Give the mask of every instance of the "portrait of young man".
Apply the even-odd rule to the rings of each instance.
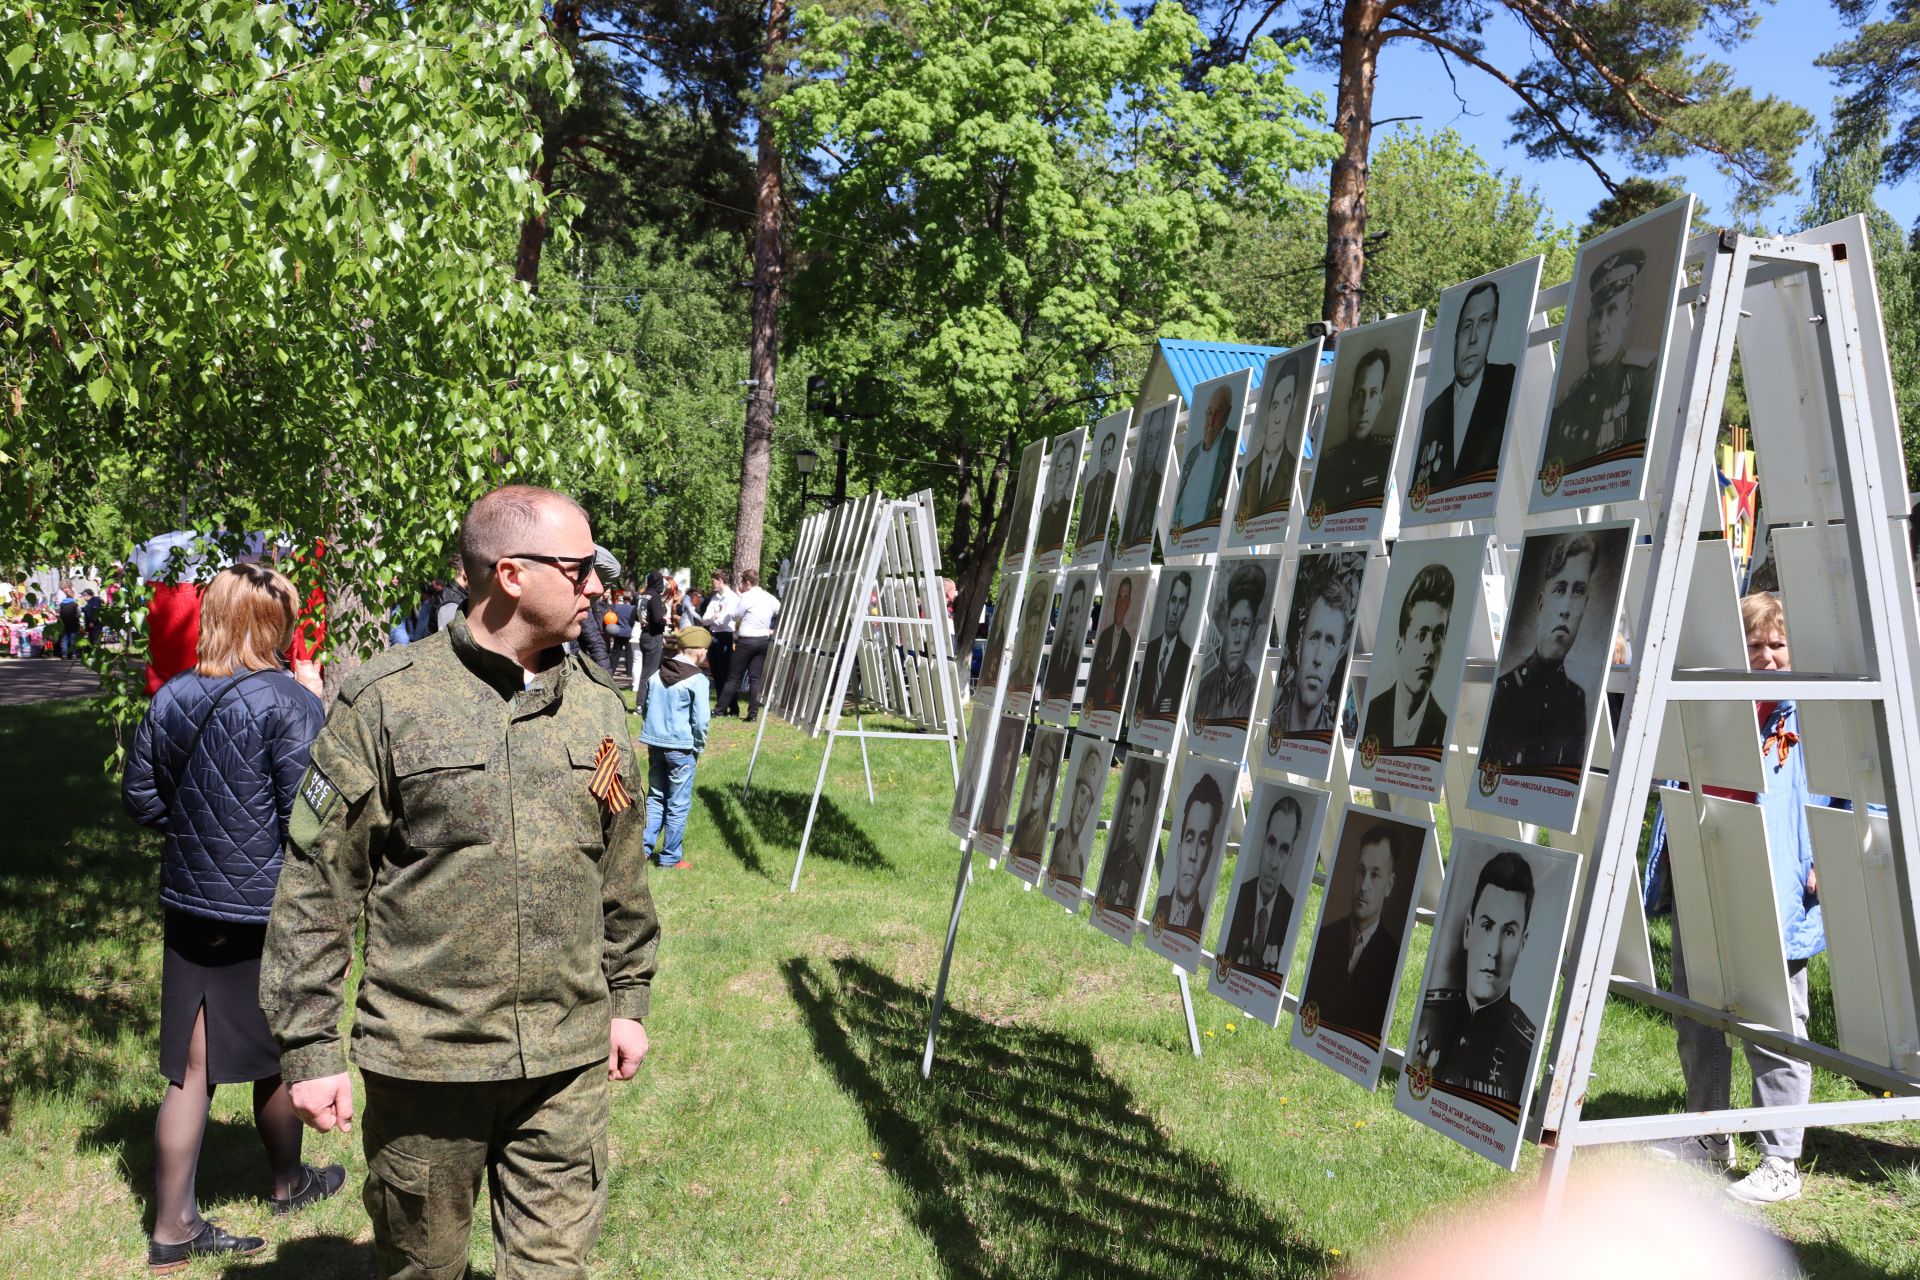
[[[1084,651],[1092,599],[1093,572],[1087,571],[1069,574],[1067,587],[1059,617],[1055,626],[1042,693],[1044,700],[1071,704],[1079,669],[1081,655]]]
[[[1277,561],[1250,558],[1222,561],[1222,575],[1215,579],[1209,651],[1195,690],[1191,720],[1194,727],[1211,724],[1245,725],[1251,714],[1259,666],[1270,621],[1272,586],[1277,577]]]
[[[1125,433],[1125,415],[1118,415],[1119,421],[1108,419],[1099,425],[1089,463],[1089,473],[1084,486],[1080,524],[1076,541],[1079,548],[1106,541],[1113,514],[1118,482],[1122,440]]]
[[[1204,927],[1206,913],[1217,879],[1220,853],[1224,850],[1228,800],[1214,772],[1189,764],[1194,780],[1180,806],[1172,844],[1161,877],[1160,894],[1150,920],[1153,925],[1197,942]]]
[[[1060,730],[1041,728],[1035,731],[1027,772],[1022,787],[1017,815],[1009,845],[1010,858],[1036,869],[1046,852],[1045,847],[1059,765],[1066,742],[1066,734]]]
[[[1178,401],[1168,401],[1147,411],[1136,438],[1137,447],[1119,544],[1120,548],[1150,547],[1161,502],[1172,443],[1171,433]]]
[[[1279,739],[1290,734],[1333,731],[1338,720],[1359,597],[1360,574],[1365,564],[1365,552],[1333,552],[1300,556],[1294,595],[1295,601],[1283,640],[1282,660],[1274,687],[1268,727],[1271,751],[1277,749]]]
[[[1417,850],[1400,848],[1411,843],[1406,829],[1382,822],[1363,831],[1350,857],[1342,858],[1334,873],[1348,877],[1345,913],[1319,925],[1301,1005],[1315,1004],[1320,1024],[1370,1043],[1377,1043],[1390,1012],[1389,1003],[1396,981],[1402,941],[1396,920],[1396,891],[1403,874],[1411,875]]]
[[[1251,518],[1290,508],[1298,457],[1290,441],[1301,395],[1311,396],[1311,387],[1305,375],[1311,366],[1291,355],[1276,365],[1270,363],[1266,383],[1261,389],[1255,439],[1246,456],[1235,513],[1236,528],[1242,528]]]
[[[1586,532],[1552,536],[1548,542],[1544,578],[1532,611],[1532,645],[1529,652],[1500,676],[1494,685],[1481,757],[1499,763],[1505,770],[1584,765],[1591,726],[1586,691],[1566,671],[1566,660],[1579,639],[1591,599],[1601,552],[1595,538]],[[1612,622],[1610,608],[1602,626]]]
[[[1094,739],[1080,738],[1076,744],[1071,766],[1071,781],[1062,802],[1047,869],[1048,880],[1077,894],[1083,882],[1101,798],[1104,793],[1110,748]]]
[[[1038,557],[1058,551],[1064,546],[1079,476],[1079,456],[1084,432],[1074,431],[1055,438],[1046,485],[1046,497],[1042,505],[1035,540],[1035,552]]]
[[[1330,411],[1322,439],[1329,442],[1319,463],[1312,496],[1316,506],[1323,503],[1328,511],[1337,511],[1363,499],[1385,493],[1393,457],[1394,429],[1399,417],[1392,353],[1383,346],[1370,347],[1358,359],[1346,403],[1340,412]],[[1340,431],[1331,429],[1338,422]]]
[[[1498,470],[1517,370],[1515,364],[1491,362],[1489,355],[1501,313],[1500,284],[1490,279],[1473,284],[1461,304],[1452,335],[1452,377],[1434,393],[1424,409],[1409,488],[1439,491],[1453,487],[1461,478],[1478,476]]]
[[[1438,704],[1432,683],[1445,651],[1455,592],[1454,574],[1440,564],[1425,565],[1414,577],[1400,606],[1394,645],[1394,684],[1369,700],[1362,737],[1376,739],[1381,749],[1444,745],[1449,712]]]
[[[1301,803],[1291,795],[1277,792],[1264,814],[1248,825],[1248,840],[1243,846],[1241,857],[1247,857],[1249,843],[1258,859],[1257,874],[1243,881],[1233,901],[1220,950],[1234,969],[1244,970],[1280,986],[1290,957],[1283,950],[1294,907],[1293,883],[1297,872],[1305,814]]]
[[[1183,568],[1162,573],[1157,610],[1159,625],[1143,654],[1135,692],[1133,723],[1145,718],[1171,720],[1177,713],[1192,659],[1192,648],[1186,632],[1196,581],[1195,570]]]
[[[1486,861],[1475,878],[1471,902],[1462,929],[1449,942],[1460,951],[1463,976],[1457,984],[1427,989],[1414,1036],[1413,1058],[1429,1067],[1433,1084],[1516,1112],[1524,1094],[1536,1036],[1535,1020],[1510,999],[1513,980],[1527,943],[1536,893],[1533,869],[1522,854],[1506,849]]]
[[[1046,629],[1052,609],[1055,581],[1051,575],[1038,575],[1028,581],[1017,627],[1008,684],[1008,694],[1031,694],[1037,677],[1039,661],[1046,637]]]
[[[1145,886],[1145,878],[1158,842],[1162,780],[1167,765],[1143,754],[1129,754],[1122,772],[1119,799],[1095,895],[1095,910],[1129,915],[1137,911]]]
[[[1137,572],[1121,571],[1110,575],[1107,581],[1107,594],[1090,665],[1084,706],[1088,710],[1117,712],[1121,710],[1131,675],[1139,624],[1139,608],[1135,583],[1146,583],[1150,578]]]

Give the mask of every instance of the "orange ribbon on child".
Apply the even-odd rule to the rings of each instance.
[[[1763,760],[1770,750],[1777,752],[1777,764],[1784,764],[1790,750],[1800,742],[1800,735],[1783,727],[1777,729],[1764,740],[1762,751]]]
[[[617,815],[630,808],[633,802],[620,777],[618,770],[618,749],[613,736],[605,736],[595,758],[594,772],[588,788],[591,795],[605,803],[612,814]]]

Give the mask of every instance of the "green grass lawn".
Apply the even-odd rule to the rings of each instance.
[[[752,731],[720,722],[700,771],[685,869],[653,877],[664,933],[647,1064],[616,1097],[612,1202],[595,1269],[606,1276],[1316,1276],[1372,1257],[1431,1213],[1526,1192],[1536,1159],[1511,1178],[1392,1111],[1390,1083],[1369,1095],[1288,1050],[1283,1038],[1195,988],[1206,1056],[1190,1057],[1170,969],[1142,947],[1125,951],[983,862],[968,900],[934,1078],[917,1074],[958,854],[944,827],[951,792],[942,748],[881,741],[871,749],[878,805],[868,806],[855,746],[837,755],[799,894],[785,890],[822,743],[772,725],[749,802],[739,799]],[[83,706],[70,703],[0,710],[0,1002],[0,1274],[27,1278],[125,1275],[141,1267],[149,1214],[160,947],[156,895],[158,843],[122,817],[115,784],[99,773],[104,744]],[[1920,1275],[1920,1125],[1811,1133],[1806,1200],[1761,1215],[1818,1278]],[[202,1207],[231,1230],[264,1233],[275,1247],[235,1276],[363,1277],[371,1265],[356,1138],[309,1135],[309,1157],[342,1161],[352,1173],[347,1193],[289,1222],[272,1219],[244,1089],[218,1095],[201,1170]],[[1681,1081],[1666,1018],[1616,1001],[1609,1011],[1590,1115],[1680,1109]],[[1419,933],[1394,1038],[1404,1040],[1426,941]],[[1845,1098],[1853,1086],[1821,1073],[1816,1098]],[[493,1270],[484,1229],[473,1247],[477,1272]]]

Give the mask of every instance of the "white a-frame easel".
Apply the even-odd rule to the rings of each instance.
[[[1920,1117],[1920,749],[1920,623],[1907,547],[1904,461],[1864,220],[1856,218],[1780,240],[1715,233],[1694,238],[1686,252],[1697,281],[1682,292],[1674,414],[1645,508],[1652,539],[1633,628],[1636,647],[1603,796],[1589,808],[1591,851],[1578,923],[1566,956],[1545,1081],[1527,1135],[1545,1147],[1547,1204],[1558,1203],[1574,1153],[1586,1146],[1763,1129],[1893,1121]],[[1753,846],[1753,813],[1702,795],[1702,784],[1741,785],[1701,731],[1713,708],[1734,708],[1750,740],[1756,699],[1792,699],[1798,708],[1811,790],[1853,800],[1853,809],[1808,809],[1831,961],[1840,1045],[1824,1046],[1784,1030],[1786,968],[1774,925],[1770,882],[1758,908],[1746,907],[1742,871],[1766,877],[1764,831]],[[1794,1106],[1590,1120],[1583,1117],[1610,991],[1828,1068],[1894,1096]],[[1792,641],[1792,672],[1748,673],[1719,546],[1699,534],[1718,525],[1713,448],[1735,352],[1741,356]],[[1647,797],[1657,778],[1685,781],[1688,789],[1665,788],[1675,879],[1694,885],[1685,947],[1694,999],[1663,991],[1616,963],[1623,927],[1639,921],[1637,851]]]
[[[769,717],[775,714],[812,736],[828,735],[788,887],[796,892],[836,741],[845,736],[859,740],[869,802],[875,799],[867,742],[876,739],[945,744],[953,778],[959,777],[960,685],[939,571],[940,563],[931,492],[923,491],[901,501],[870,494],[803,520],[779,630],[769,660],[764,710],[741,794],[747,797]],[[861,671],[863,699],[877,704],[880,713],[914,724],[913,730],[868,730],[861,709],[852,728],[844,726],[846,694],[855,669]]]

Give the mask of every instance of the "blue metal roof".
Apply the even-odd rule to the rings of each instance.
[[[1183,401],[1192,404],[1194,387],[1203,382],[1249,367],[1254,371],[1253,384],[1258,386],[1268,358],[1283,352],[1285,348],[1226,343],[1159,338],[1158,346],[1176,382]]]

